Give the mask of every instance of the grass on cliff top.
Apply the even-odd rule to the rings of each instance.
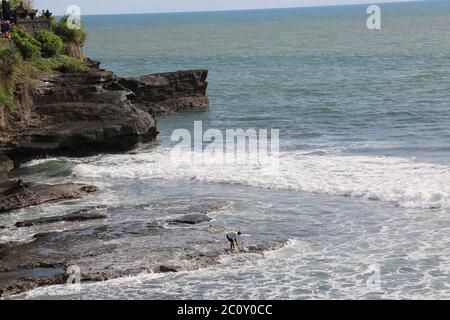
[[[82,46],[86,37],[84,30],[80,30],[76,32],[65,30],[64,18],[59,22],[53,22],[55,29],[55,33],[47,31],[41,31],[34,38],[20,28],[12,32],[12,40],[5,39],[0,37],[0,108],[5,108],[8,112],[12,112],[15,107],[15,101],[14,97],[16,88],[19,83],[25,83],[32,85],[38,74],[42,72],[58,72],[65,73],[88,72],[88,67],[84,61],[71,57],[66,54],[68,48],[73,41]]]
[[[12,111],[14,108],[14,90],[16,86],[19,79],[24,75],[25,67],[21,56],[17,48],[10,42],[5,40],[0,42],[0,105],[7,109],[5,110]]]
[[[32,85],[40,72],[57,72],[66,73],[87,72],[89,67],[83,62],[63,54],[59,54],[49,58],[44,58],[41,56],[37,56],[29,60],[24,59],[19,50],[14,43],[5,41],[0,41],[0,107],[4,108],[9,112],[13,112],[15,105],[14,98],[15,90],[18,84],[22,82]]]

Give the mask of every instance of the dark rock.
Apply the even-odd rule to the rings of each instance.
[[[57,283],[65,283],[68,277],[63,269],[57,268],[46,268],[49,269],[54,269],[53,275],[46,275],[45,276],[46,272],[42,272],[42,276],[38,274],[45,268],[37,268],[28,271],[30,272],[24,272],[25,276],[22,276],[22,272],[10,273],[0,273],[0,283],[4,283],[4,285],[0,285],[0,297],[3,296],[19,293],[31,290],[42,286],[51,285]],[[31,278],[26,275],[30,273],[35,276]],[[15,280],[7,280],[7,278]]]
[[[47,185],[31,183],[25,183],[18,181],[9,188],[0,193],[0,213],[4,213],[9,211],[27,207],[44,203],[51,202],[68,200],[79,199],[99,192],[98,187],[70,183],[58,185]]]
[[[199,225],[182,228],[164,228],[156,222],[140,221],[130,221],[119,223],[102,225],[64,231],[38,234],[32,242],[3,244],[0,248],[0,296],[7,296],[43,285],[64,283],[66,277],[57,272],[52,276],[42,277],[42,273],[24,278],[22,273],[44,268],[52,270],[66,269],[73,264],[81,268],[82,281],[101,281],[120,277],[137,275],[145,272],[150,273],[173,272],[195,270],[220,264],[222,255],[227,253],[228,244],[222,231],[212,232],[210,226]],[[243,248],[242,253],[253,253],[262,258],[264,252],[281,248],[287,243],[287,239],[273,234],[264,234],[259,232],[240,242]],[[215,230],[223,230],[218,226]]]
[[[3,155],[0,154],[0,184],[2,184],[8,181],[9,179],[8,175],[11,170],[12,170],[14,166],[12,161],[7,157]]]
[[[133,101],[143,109],[155,116],[162,115],[187,109],[202,108],[209,106],[209,101],[206,92],[208,85],[207,80],[208,70],[190,70],[188,71],[180,71],[176,72],[155,74],[131,78],[120,79],[120,84],[130,90],[135,94]]]
[[[189,224],[193,225],[194,224],[198,224],[211,221],[212,219],[206,215],[204,214],[187,214],[189,215],[184,215],[178,218],[168,220],[169,223],[176,224]]]
[[[170,266],[161,265],[159,268],[159,272],[162,273],[177,272],[180,271],[175,268]]]
[[[139,143],[154,140],[158,134],[153,116],[189,108],[206,107],[209,102],[206,96],[207,80],[207,70],[184,71],[143,76],[138,78],[120,79],[114,73],[100,69],[98,63],[90,61],[90,71],[86,73],[44,74],[33,89],[21,86],[16,98],[26,105],[27,117],[9,125],[0,135],[0,154],[4,154],[17,163],[44,156],[84,156],[104,152],[119,152],[131,149]],[[0,166],[0,176],[3,171]]]
[[[155,138],[157,133],[154,119],[147,113],[136,107],[129,100],[129,96],[133,94],[118,84],[118,79],[113,73],[92,68],[89,73],[63,74],[56,74],[48,75],[42,78],[31,94],[34,106],[29,123],[19,124],[2,135],[4,143],[0,146],[0,152],[3,152],[16,162],[22,162],[38,157],[43,157],[49,155],[67,155],[80,156],[103,152],[112,152],[130,149],[140,142],[150,141]]]
[[[106,207],[99,208],[95,207],[93,208],[88,208],[69,214],[61,216],[57,216],[47,217],[36,219],[19,222],[18,221],[15,225],[17,228],[28,227],[39,225],[55,223],[60,222],[78,222],[92,220],[103,219],[107,218]]]

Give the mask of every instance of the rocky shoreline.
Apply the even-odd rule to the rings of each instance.
[[[196,270],[219,265],[223,256],[229,254],[224,234],[229,230],[226,226],[216,223],[211,217],[228,205],[223,200],[198,198],[187,201],[176,201],[155,206],[149,204],[130,207],[92,208],[82,214],[97,218],[80,227],[76,219],[50,219],[38,222],[39,226],[48,224],[36,234],[31,242],[21,243],[9,243],[0,245],[0,297],[6,297],[36,288],[40,286],[66,283],[68,276],[65,271],[73,265],[81,270],[82,281],[101,281],[146,273],[163,273]],[[257,258],[263,258],[265,252],[279,249],[287,244],[288,239],[275,235],[256,232],[246,239],[243,248],[238,254],[243,255],[257,255]],[[145,221],[135,220],[117,222],[111,217],[121,213],[130,214],[146,209],[151,218]],[[64,231],[44,231],[53,224],[64,226]],[[29,223],[25,222],[18,227],[35,226],[35,222]],[[80,216],[80,213],[73,213],[72,217]],[[103,210],[100,217],[97,210]]]
[[[94,195],[101,191],[98,187],[80,184],[69,183],[57,185],[53,185],[30,183],[25,183],[20,180],[11,182],[8,187],[0,193],[0,214],[27,207],[50,202],[55,202],[79,199],[90,195]]]
[[[120,78],[112,72],[101,69],[99,63],[90,61],[90,69],[87,73],[43,75],[35,88],[28,92],[19,92],[19,100],[31,99],[32,105],[28,121],[16,123],[7,130],[0,132],[0,215],[11,214],[18,209],[50,202],[69,201],[95,195],[101,192],[98,187],[69,183],[58,185],[49,185],[9,180],[8,174],[14,167],[32,159],[54,156],[84,156],[106,152],[121,152],[134,148],[137,144],[154,140],[157,136],[156,117],[181,110],[207,107],[209,103],[206,93],[208,70],[183,71],[142,76],[135,78]],[[25,230],[35,235],[30,242],[12,242],[0,244],[0,297],[8,297],[40,286],[65,283],[69,276],[66,271],[72,266],[80,268],[82,281],[100,281],[145,273],[162,273],[195,270],[220,264],[222,256],[229,253],[224,235],[230,229],[214,220],[213,215],[227,205],[222,200],[198,198],[180,202],[175,201],[165,204],[147,204],[131,207],[87,207],[69,214],[38,218],[31,217],[0,229]],[[256,233],[246,241],[242,254],[255,254],[262,258],[264,252],[281,248],[288,240],[275,235]],[[132,219],[133,213],[145,211],[149,218],[144,221]],[[130,217],[130,221],[118,221],[114,218],[117,214]]]
[[[18,190],[16,182],[10,182],[7,175],[14,167],[29,160],[51,156],[85,156],[102,153],[121,152],[132,149],[140,143],[153,141],[157,138],[156,116],[186,109],[209,107],[209,101],[206,95],[208,70],[182,71],[122,79],[112,72],[100,68],[100,63],[89,60],[89,71],[85,73],[54,73],[41,75],[36,86],[31,89],[21,87],[16,96],[19,105],[27,101],[29,111],[26,121],[16,121],[5,130],[0,131],[0,213],[50,201],[66,200],[77,196],[67,194],[67,186],[52,186],[53,196],[48,196],[49,186],[42,186],[41,191],[36,185]],[[32,196],[24,190],[31,190]]]
[[[16,164],[33,159],[49,156],[82,156],[105,152],[120,152],[132,149],[139,143],[154,140],[158,134],[155,120],[156,116],[186,109],[209,107],[209,101],[206,95],[208,70],[181,71],[123,79],[111,72],[100,68],[98,62],[90,61],[90,68],[88,73],[55,73],[42,75],[34,88],[18,94],[18,100],[30,100],[31,110],[27,121],[18,122],[0,134],[0,154],[9,157]]]

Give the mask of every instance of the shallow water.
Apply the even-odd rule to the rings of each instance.
[[[199,197],[219,198],[230,202],[229,206],[215,214],[214,220],[244,230],[250,226],[287,236],[292,242],[283,249],[267,254],[264,259],[227,260],[224,267],[166,275],[147,275],[83,285],[81,292],[74,293],[63,285],[34,290],[22,297],[38,299],[51,297],[80,299],[255,298],[323,299],[328,298],[450,298],[450,232],[450,115],[449,111],[450,91],[450,2],[426,2],[382,5],[382,31],[370,32],[365,27],[365,6],[213,13],[145,15],[84,18],[90,37],[85,53],[123,76],[189,68],[208,68],[210,72],[208,94],[212,102],[211,109],[177,114],[159,119],[159,141],[123,155],[105,155],[82,159],[54,159],[33,162],[17,173],[29,179],[51,182],[72,181],[94,183],[106,190],[101,196],[84,201],[41,206],[0,217],[0,224],[9,225],[30,216],[45,216],[93,205],[141,204]],[[280,130],[280,166],[277,172],[266,172],[255,166],[206,164],[199,166],[187,166],[174,161],[170,152],[172,131],[179,128],[192,130],[194,121],[200,121],[207,128],[275,128]],[[0,240],[30,240],[34,230],[0,230]],[[139,216],[115,216],[117,220],[144,219]],[[378,270],[380,281],[371,286],[374,270]]]

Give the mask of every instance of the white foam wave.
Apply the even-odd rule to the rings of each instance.
[[[279,170],[266,170],[256,165],[228,164],[220,165],[213,161],[196,165],[187,163],[186,159],[173,159],[170,150],[162,148],[153,152],[134,155],[115,155],[107,156],[88,164],[79,164],[74,169],[74,174],[80,178],[103,179],[150,179],[193,180],[201,182],[239,184],[257,187],[356,197],[389,202],[402,207],[415,208],[450,208],[450,167],[429,163],[421,163],[411,159],[396,157],[368,156],[306,155],[299,153],[280,153]]]
[[[52,161],[57,161],[63,159],[61,158],[47,158],[43,159],[40,159],[32,160],[28,162],[21,164],[20,168],[26,168],[35,166]]]

